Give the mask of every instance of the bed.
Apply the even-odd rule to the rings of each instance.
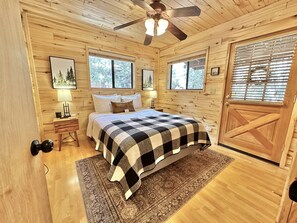
[[[109,180],[119,182],[123,189],[125,198],[128,199],[134,192],[138,190],[141,184],[141,179],[158,170],[176,161],[198,149],[203,150],[210,146],[210,141],[207,133],[203,125],[192,118],[160,112],[150,109],[136,109],[136,112],[131,112],[115,114],[109,113],[90,113],[87,131],[87,135],[95,140],[96,144],[96,150],[102,151],[103,157],[109,162],[111,166],[107,176]]]

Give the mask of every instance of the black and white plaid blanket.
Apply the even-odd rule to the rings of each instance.
[[[210,140],[204,126],[199,122],[193,119],[177,115],[163,113],[158,116],[149,116],[145,118],[133,118],[123,121],[117,120],[103,126],[99,134],[100,143],[99,148],[102,151],[105,158],[111,165],[108,175],[108,179],[112,181],[119,181],[123,188],[125,195],[126,200],[141,186],[140,174],[155,167],[158,162],[171,155],[177,153],[182,149],[191,145],[196,145],[200,144],[202,150],[206,149],[210,144]]]

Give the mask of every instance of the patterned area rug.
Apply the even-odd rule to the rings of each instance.
[[[116,182],[110,182],[106,177],[110,165],[104,159],[101,155],[96,156],[77,161],[76,163],[78,175],[88,220],[91,223],[95,223],[99,222],[106,223],[114,223],[123,222],[127,223],[162,222],[164,221],[178,210],[194,195],[210,181],[234,159],[229,157],[208,149],[205,151],[197,151],[192,155],[187,156],[167,167],[143,179],[140,189],[126,201],[122,192],[120,184]]]

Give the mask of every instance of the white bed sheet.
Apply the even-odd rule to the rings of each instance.
[[[87,130],[87,136],[92,137],[95,141],[96,143],[100,143],[99,142],[98,138],[101,127],[116,120],[125,120],[133,118],[140,118],[161,114],[161,112],[159,112],[153,109],[139,109],[134,112],[122,113],[115,113],[117,114],[109,113],[98,113],[94,112],[89,115],[89,120]]]

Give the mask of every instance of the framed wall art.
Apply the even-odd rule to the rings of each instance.
[[[220,69],[220,67],[212,67],[211,70],[211,75],[214,76],[219,75]]]
[[[149,70],[143,69],[142,72],[142,90],[153,90],[154,88],[154,74],[153,70]]]
[[[50,63],[52,80],[52,85],[54,89],[76,89],[77,87],[76,77],[75,66],[75,61],[72,59],[63,58],[50,56],[49,59],[50,59]]]

